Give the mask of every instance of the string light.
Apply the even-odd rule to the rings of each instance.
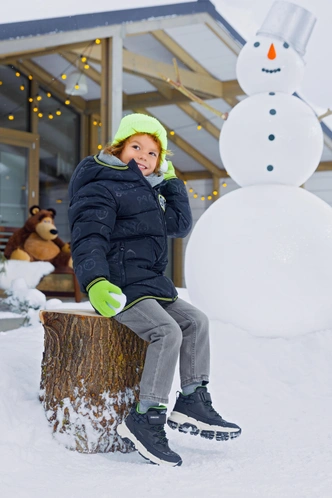
[[[188,187],[188,192],[193,195],[191,196],[195,199],[200,198],[201,201],[206,201],[204,200],[212,201],[214,197],[218,196],[219,192],[218,190],[213,190],[213,192],[207,195],[203,195],[196,192],[193,187],[189,186]],[[227,183],[225,181],[222,185],[223,188],[227,187]],[[186,180],[185,182],[184,180],[184,184],[187,184]]]
[[[63,80],[67,80],[67,75],[66,73],[69,67],[70,67],[74,64],[70,63],[63,72],[56,77],[57,78],[52,77],[52,79],[48,86],[50,87],[52,85],[61,78]],[[15,119],[14,113],[20,108],[24,105],[23,103],[15,107],[10,113],[4,114],[3,113],[3,117],[7,116],[7,118],[11,121]],[[54,119],[55,115],[60,117],[62,113],[59,107],[57,110],[48,112],[49,119]],[[39,103],[42,99],[42,96],[38,94],[37,95],[28,97],[28,103],[33,104],[35,98]],[[31,106],[33,112],[37,113],[38,117],[41,118],[43,117],[43,113],[36,104],[33,106]],[[101,44],[101,39],[97,39],[90,42],[84,51],[89,49],[92,50],[94,44]],[[87,62],[87,57],[83,54],[77,58],[79,59],[80,57],[82,62],[86,63],[84,67],[86,69],[91,68]],[[14,69],[15,75],[18,78],[22,76],[20,71]],[[22,92],[26,89],[25,85],[22,83],[19,88]],[[64,102],[65,105],[70,105],[71,101],[68,97]],[[33,80],[33,74],[25,75],[30,81]],[[47,98],[52,98],[52,94],[49,90],[46,94]],[[0,87],[5,83],[0,79]],[[78,82],[75,86],[76,89],[80,88]],[[99,127],[101,124],[99,121]]]

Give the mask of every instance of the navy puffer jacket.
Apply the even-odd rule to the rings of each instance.
[[[163,274],[167,264],[167,237],[185,237],[191,229],[192,220],[187,193],[183,182],[177,178],[164,181],[153,188],[142,174],[134,160],[125,165],[110,165],[103,162],[96,156],[88,156],[78,165],[74,172],[69,185],[70,204],[69,209],[69,219],[71,231],[71,246],[75,272],[82,290],[86,291],[90,283],[98,278],[103,277],[121,288],[127,299],[126,309],[140,300],[147,298],[155,298],[161,300],[172,301],[177,298],[177,292],[172,281]]]

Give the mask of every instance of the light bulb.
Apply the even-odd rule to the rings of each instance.
[[[16,77],[20,77],[21,75],[19,71],[18,71],[15,73]]]
[[[171,130],[170,133],[170,135],[173,135],[171,136],[175,135],[175,131],[173,130]]]
[[[89,64],[85,64],[84,66],[84,70],[85,68],[86,70],[90,68]]]
[[[67,105],[71,104],[70,103],[70,100],[68,99],[66,99],[64,103]]]
[[[41,101],[42,100],[42,96],[38,95],[37,94],[36,99],[37,101]]]
[[[54,117],[52,113],[49,113],[48,117],[51,121]]]
[[[49,92],[46,93],[48,94],[46,94],[48,98],[49,98],[53,95]]]
[[[56,115],[60,116],[61,114],[61,110],[59,109],[56,110]]]
[[[83,63],[87,61],[87,58],[86,57],[82,55],[81,58],[81,60]]]
[[[39,118],[42,118],[43,117],[43,113],[41,112],[39,112],[38,115]]]
[[[65,80],[67,79],[67,75],[66,74],[62,74],[61,77],[64,81]]]
[[[12,121],[14,120],[14,115],[13,114],[9,114],[8,117],[9,120]]]
[[[101,43],[101,41],[98,37],[95,41],[95,42],[97,45]]]
[[[214,190],[213,193],[214,196],[218,195],[218,191],[216,190]]]
[[[25,86],[24,85],[20,85],[20,90],[23,91],[25,90]]]

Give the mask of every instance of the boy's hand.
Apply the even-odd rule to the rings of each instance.
[[[174,167],[171,161],[167,161],[168,167],[167,171],[164,174],[164,179],[167,180],[175,178],[177,178]]]
[[[88,292],[88,296],[91,303],[94,308],[103,316],[107,317],[111,317],[115,316],[118,310],[122,306],[124,296],[121,289],[107,280],[105,279],[99,281],[92,285]],[[119,296],[119,299],[116,297]],[[111,292],[113,296],[110,294]]]

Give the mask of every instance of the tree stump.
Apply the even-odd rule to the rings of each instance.
[[[133,332],[113,319],[100,316],[93,312],[76,310],[58,310],[54,311],[41,311],[40,316],[45,332],[44,349],[41,372],[41,388],[40,399],[46,412],[46,417],[53,427],[54,436],[68,448],[84,453],[111,452],[117,451],[126,452],[131,451],[116,433],[116,427],[128,413],[132,404],[138,399],[139,385],[145,358],[147,343],[142,340]]]

